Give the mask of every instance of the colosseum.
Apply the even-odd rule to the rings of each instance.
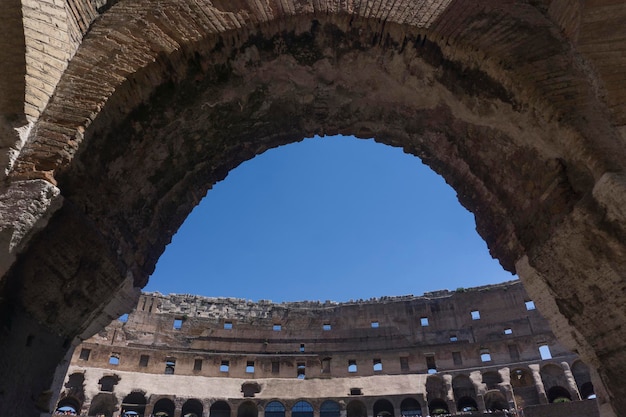
[[[459,203],[475,215],[476,229],[505,270],[516,273],[559,341],[589,366],[601,417],[621,417],[626,407],[626,1],[617,0],[1,0],[0,9],[0,339],[0,411],[5,416],[48,416],[54,409],[73,350],[136,305],[156,263],[176,231],[205,194],[239,164],[269,149],[317,135],[351,134],[403,149],[433,169],[456,191]],[[381,359],[386,374],[395,368],[381,352],[371,358],[353,357],[361,373],[367,360]],[[486,400],[480,385],[474,398],[480,410]],[[447,390],[447,408],[452,412],[454,391]],[[345,367],[332,357],[331,372]],[[461,351],[463,364],[476,358]],[[409,370],[424,365],[409,358]],[[434,355],[438,373],[445,360]],[[273,392],[261,384],[259,396]],[[186,370],[177,356],[176,372]],[[313,384],[316,378],[292,383]],[[363,375],[363,396],[369,396]],[[122,376],[115,395],[127,380]],[[306,376],[314,366],[305,362]]]
[[[413,417],[433,415],[556,417],[591,417],[599,415],[589,367],[557,341],[544,318],[540,315],[518,280],[502,284],[454,291],[436,291],[420,297],[404,296],[342,303],[300,302],[276,304],[272,302],[153,293],[143,293],[135,309],[80,345],[74,353],[56,409],[59,416],[65,411],[87,416],[236,417]]]

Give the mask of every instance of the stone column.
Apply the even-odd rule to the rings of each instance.
[[[539,397],[540,404],[547,404],[548,402],[547,396],[546,394],[544,385],[541,377],[540,370],[540,365],[536,364],[532,364],[528,366],[531,370],[536,389],[538,393]]]
[[[447,402],[450,414],[453,414],[457,412],[457,408],[453,390],[452,385],[452,376],[446,373],[443,377],[447,394],[446,402]]]
[[[569,364],[566,362],[561,362],[561,367],[563,368],[565,377],[566,377],[568,384],[568,388],[572,396],[572,400],[581,400],[580,392],[579,391],[574,377],[571,371]]]

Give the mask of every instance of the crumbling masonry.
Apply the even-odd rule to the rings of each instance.
[[[428,293],[421,297],[407,296],[344,303],[324,302],[273,303],[182,295],[142,294],[135,309],[77,347],[72,359],[57,408],[71,407],[83,415],[113,417],[128,411],[147,416],[248,417],[307,416],[316,417],[419,416],[449,414],[480,416],[484,414],[565,417],[588,417],[599,416],[589,368],[559,343],[519,282],[514,281],[494,286]]]

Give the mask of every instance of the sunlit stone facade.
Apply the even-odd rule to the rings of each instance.
[[[70,407],[82,415],[107,417],[137,413],[144,416],[277,417],[334,417],[421,416],[444,414],[481,415],[494,412],[503,415],[592,417],[598,412],[588,367],[574,354],[561,346],[519,282],[513,281],[497,285],[428,293],[418,297],[413,295],[344,302],[299,302],[276,304],[271,302],[155,293],[143,293],[135,309],[80,345],[74,352],[57,408]]]

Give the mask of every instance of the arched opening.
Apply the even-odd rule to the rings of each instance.
[[[379,399],[374,403],[373,408],[373,413],[374,417],[394,417],[394,408],[390,401],[385,399]]]
[[[320,417],[339,417],[341,412],[340,405],[335,401],[330,400],[326,400],[321,404],[320,409]]]
[[[439,415],[449,414],[449,409],[447,403],[442,399],[432,399],[434,400],[429,401],[428,406],[429,406],[430,414],[434,416]]]
[[[455,399],[457,403],[457,407],[460,411],[463,408],[459,405],[462,398],[469,398],[475,401],[476,395],[475,388],[473,383],[469,376],[465,375],[459,375],[452,379],[452,386]]]
[[[549,403],[569,402],[572,400],[570,392],[566,388],[559,386],[552,386],[546,393]]]
[[[95,395],[92,399],[88,412],[88,416],[92,417],[95,416],[114,417],[114,414],[117,409],[117,400],[114,394],[107,393],[100,393]]]
[[[492,371],[482,372],[482,381],[486,386],[488,391],[489,390],[497,389],[499,384],[503,382],[501,375],[497,372]],[[517,374],[511,377],[512,379],[517,377]]]
[[[226,401],[220,401],[217,401],[211,405],[209,417],[230,417],[231,411],[231,409],[229,405]]]
[[[511,371],[510,376],[511,384],[515,398],[515,401],[518,407],[522,407],[531,405],[535,405],[540,403],[539,395],[535,386],[534,383],[533,377],[529,369],[525,368],[516,368]]]
[[[313,408],[311,404],[305,401],[297,401],[292,408],[292,417],[313,417]]]
[[[353,400],[348,403],[346,410],[347,412],[347,417],[367,417],[368,415],[366,407],[364,403],[358,400]]]
[[[568,387],[568,381],[564,371],[560,366],[553,364],[547,364],[541,368],[540,373],[548,398],[549,402],[553,402],[556,398],[561,397],[571,400],[571,393],[563,387]],[[563,388],[567,393],[567,395],[562,395]],[[552,392],[552,388],[555,388],[553,394],[549,394]]]
[[[245,401],[239,406],[237,414],[237,417],[257,417],[258,415],[258,408],[256,404],[251,401]]]
[[[203,406],[199,399],[188,399],[183,405],[181,412],[182,417],[203,417]]]
[[[478,411],[478,407],[476,402],[474,398],[465,396],[466,397],[461,397],[457,402],[457,410],[461,412],[473,412]]]
[[[438,376],[432,375],[427,378],[426,386],[427,398],[428,403],[435,399],[442,399],[447,397],[447,391],[444,380]]]
[[[140,416],[144,416],[147,402],[144,392],[135,391],[131,393],[122,399],[121,410],[122,414],[128,412],[132,412],[136,413]]]
[[[71,397],[66,397],[58,402],[55,412],[56,414],[67,415],[76,415],[80,413],[81,405],[79,401],[75,398]]]
[[[581,397],[583,399],[591,399],[595,398],[595,394],[588,366],[584,363],[579,360],[573,363],[571,367],[571,371],[573,375]]]
[[[422,409],[420,403],[416,399],[412,398],[406,398],[400,403],[401,413],[401,417],[422,417]]]
[[[579,389],[581,397],[581,398],[586,399],[594,399],[597,397],[596,396],[592,382],[586,382],[581,385]]]
[[[402,293],[410,289],[415,292],[440,290],[444,286],[450,288],[469,287],[505,281],[512,276],[490,257],[483,241],[476,232],[474,217],[459,204],[453,189],[438,175],[413,156],[391,146],[353,137],[338,136],[308,139],[269,150],[233,169],[225,180],[215,185],[187,218],[162,255],[146,289],[150,291],[187,293],[292,302],[300,294],[292,277],[297,274],[301,280],[315,280],[319,284],[307,292],[307,298],[342,300],[377,297]],[[263,280],[248,280],[244,286],[229,285],[232,280],[253,276],[272,276],[272,285],[266,285]],[[183,279],[171,280],[182,263],[188,271]],[[383,288],[376,285],[381,275],[391,277]],[[428,280],[417,283],[412,278],[415,274],[430,276]],[[201,278],[208,275],[223,277],[215,283]],[[348,372],[356,372],[357,364],[348,362]],[[330,369],[330,361],[323,361],[322,372]],[[388,241],[396,242],[393,252],[388,250]],[[299,266],[304,264],[310,265],[303,272]],[[483,276],[485,281],[469,277]],[[264,245],[257,244],[262,236]],[[204,262],[208,255],[212,262]]]
[[[167,398],[161,398],[154,404],[153,411],[153,415],[156,417],[174,417],[175,408],[175,404],[171,399]]]
[[[507,400],[503,393],[498,390],[489,390],[484,395],[485,407],[487,411],[507,410],[510,408]]]
[[[97,245],[85,244],[85,239],[74,239],[98,254],[93,264],[124,265],[104,271],[101,281],[93,280],[95,290],[71,307],[62,305],[49,331],[69,340],[88,327],[84,318],[72,315],[74,311],[101,312],[114,295],[100,296],[127,278],[131,285],[142,286],[160,251],[197,197],[191,190],[201,193],[241,160],[293,138],[296,133],[342,129],[359,133],[375,130],[383,138],[425,158],[447,175],[467,205],[480,215],[478,228],[484,232],[496,256],[512,271],[517,260],[529,273],[549,282],[563,301],[586,292],[564,280],[591,258],[565,262],[570,248],[580,243],[585,254],[592,252],[581,242],[551,241],[551,237],[587,235],[584,230],[594,231],[600,246],[615,243],[614,259],[623,258],[623,245],[614,237],[622,235],[600,227],[592,218],[602,216],[582,203],[593,188],[596,198],[603,187],[593,187],[604,171],[620,172],[622,152],[611,153],[613,134],[593,135],[580,127],[581,138],[576,134],[582,109],[597,110],[600,122],[605,106],[595,106],[597,100],[561,109],[535,81],[543,76],[525,77],[528,66],[514,64],[528,61],[531,70],[560,68],[582,91],[572,92],[572,104],[592,91],[589,80],[576,72],[581,68],[568,68],[572,52],[557,25],[528,35],[528,44],[515,48],[503,40],[497,49],[513,55],[487,60],[482,55],[486,39],[476,43],[476,51],[447,55],[456,45],[444,50],[432,42],[430,26],[418,27],[392,19],[383,23],[390,40],[376,43],[381,22],[362,16],[333,24],[334,16],[284,16],[285,34],[292,27],[303,28],[312,41],[305,51],[286,48],[264,50],[253,59],[255,71],[243,84],[252,88],[231,99],[222,93],[233,91],[230,79],[242,80],[243,65],[236,65],[246,51],[248,28],[232,33],[232,50],[220,52],[218,63],[209,51],[217,32],[198,29],[197,39],[176,39],[181,48],[146,48],[148,56],[128,66],[126,74],[118,75],[118,54],[101,54],[104,79],[96,81],[76,71],[100,48],[114,48],[114,40],[86,37],[36,131],[16,169],[16,179],[46,178],[60,185],[66,203],[50,225],[50,233],[43,233],[22,253],[12,275],[24,279],[23,298],[14,302],[37,322],[46,323],[47,312],[37,310],[56,296],[38,295],[35,275],[46,281],[45,274],[31,274],[37,252],[77,230],[81,218],[94,227],[91,236],[103,236]],[[317,91],[317,73],[300,83],[280,79],[281,72],[271,71],[279,58],[293,58],[292,74],[320,62],[331,66],[345,58],[336,46],[355,43],[363,47],[354,52],[353,67],[368,68],[366,79],[357,71],[330,84],[331,91]],[[583,335],[582,340],[598,340],[593,337],[609,333],[606,301],[595,302],[590,298],[583,313],[576,308],[562,308],[564,318],[555,311],[555,321],[572,323]],[[536,66],[525,59],[536,39],[544,41],[550,56]],[[86,86],[101,84],[108,87],[77,104],[71,117],[63,111],[64,103],[77,103]],[[272,27],[255,23],[260,37],[272,45],[283,38]],[[606,255],[588,270],[623,270],[622,264]],[[132,154],[161,155],[151,167],[123,157]],[[572,223],[587,218],[590,226],[560,230],[576,205]],[[469,67],[491,88],[475,89],[480,83],[462,81]],[[44,160],[38,151],[47,149],[46,123],[52,140],[58,138],[59,143]],[[121,31],[141,34],[139,21],[131,15]],[[398,71],[381,68],[384,56],[396,56]],[[441,29],[455,12],[431,14]],[[615,359],[624,349],[612,349],[611,358],[603,357],[605,363],[625,363]],[[104,201],[112,190],[125,198],[114,203]],[[95,26],[106,33],[108,24],[113,19],[99,19]],[[529,15],[549,24],[540,11],[530,8]],[[450,96],[454,102],[416,102]],[[571,280],[581,282],[594,272],[582,272]],[[70,254],[80,259],[87,249],[78,248]],[[197,159],[182,160],[177,157],[197,152]],[[178,143],[177,137],[192,137],[194,143]],[[557,125],[567,121],[566,128],[569,141]],[[119,255],[108,246],[111,241],[122,250]],[[594,293],[610,294],[608,284]],[[612,213],[604,204],[593,203],[604,212]],[[85,280],[79,273],[68,285]],[[381,86],[375,94],[368,93],[372,85]],[[382,92],[398,98],[383,100]],[[590,316],[602,326],[590,326]],[[197,120],[196,126],[186,125],[186,120]],[[55,361],[66,352],[59,348]],[[173,219],[167,224],[160,224],[159,219]],[[257,86],[273,86],[266,92]],[[132,43],[129,52],[141,47]],[[528,201],[533,209],[522,210]],[[149,146],[141,137],[152,138]],[[289,94],[275,96],[275,90]],[[613,125],[605,123],[610,134]],[[330,56],[318,53],[327,49]],[[68,215],[77,209],[79,216]]]
[[[264,409],[264,413],[265,417],[285,417],[285,408],[283,404],[281,402],[277,401],[272,401],[267,404]]]

